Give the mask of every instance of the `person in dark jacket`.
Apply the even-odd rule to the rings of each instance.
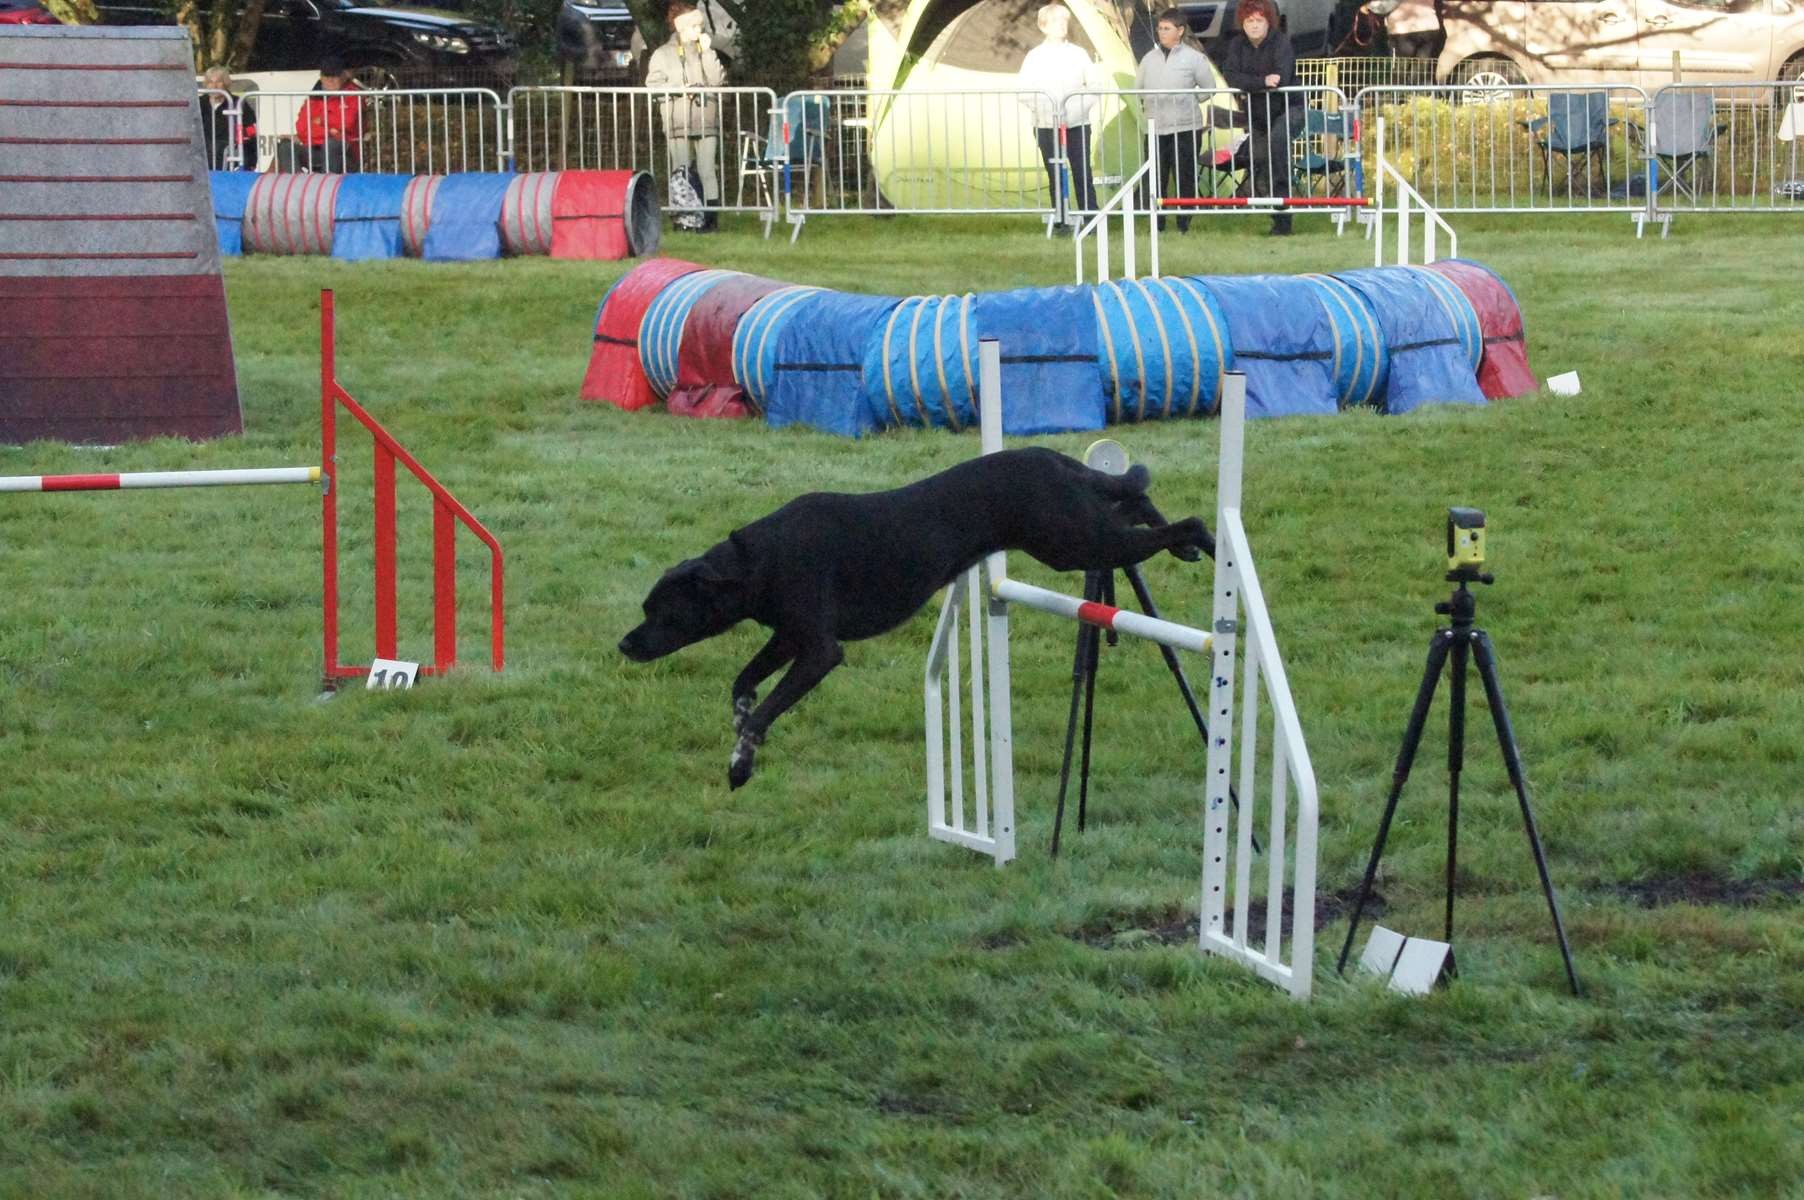
[[[1289,196],[1290,189],[1291,137],[1301,126],[1302,94],[1281,90],[1297,86],[1295,54],[1288,36],[1278,28],[1278,16],[1273,0],[1240,0],[1236,15],[1241,30],[1227,44],[1219,67],[1228,85],[1245,93],[1249,132],[1248,194],[1255,196]],[[1273,214],[1271,234],[1282,236],[1291,233],[1291,214],[1281,211]]]
[[[255,170],[257,165],[256,111],[252,101],[234,97],[231,91],[231,74],[226,68],[215,66],[204,72],[200,106],[204,138],[210,170]]]

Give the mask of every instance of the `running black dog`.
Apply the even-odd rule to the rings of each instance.
[[[809,493],[664,573],[644,602],[645,620],[618,643],[622,654],[637,662],[651,661],[752,619],[772,629],[771,637],[742,670],[732,685],[732,711],[738,740],[729,760],[728,782],[735,790],[750,778],[757,749],[773,723],[843,660],[842,641],[873,637],[906,621],[933,595],[990,552],[1019,549],[1056,571],[1111,570],[1138,563],[1165,549],[1188,562],[1215,551],[1213,537],[1198,517],[1167,523],[1145,495],[1150,473],[1141,465],[1120,476],[1105,474],[1049,449],[1030,448],[983,455],[900,489],[866,494]],[[754,710],[757,686],[790,662],[784,678]]]

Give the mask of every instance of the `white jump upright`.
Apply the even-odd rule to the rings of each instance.
[[[1222,388],[1213,611],[1208,631],[1125,611],[1011,580],[1003,553],[992,554],[948,588],[924,671],[929,835],[991,855],[999,867],[1015,856],[1015,839],[1008,631],[1008,609],[1013,603],[1211,657],[1209,699],[1210,736],[1205,765],[1200,947],[1240,962],[1301,1000],[1311,991],[1318,814],[1314,775],[1240,513],[1245,397],[1245,377],[1229,372]],[[984,454],[1002,449],[999,347],[994,338],[980,344],[980,413]],[[972,803],[967,811],[960,694],[963,674],[969,674]],[[1263,871],[1255,873],[1254,829],[1262,814],[1266,825]],[[960,669],[960,608],[969,627],[968,669]],[[1243,645],[1246,667],[1237,669],[1236,653]],[[1285,935],[1287,906],[1291,914],[1288,956]]]

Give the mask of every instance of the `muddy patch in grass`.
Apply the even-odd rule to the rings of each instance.
[[[1680,904],[1749,907],[1778,902],[1797,902],[1804,897],[1804,879],[1731,880],[1703,874],[1690,874],[1655,878],[1619,884],[1595,884],[1592,890],[1629,901],[1643,908],[1654,908]]]
[[[1200,916],[1194,911],[1169,910],[1164,912],[1107,914],[1066,933],[1068,937],[1099,949],[1125,949],[1148,945],[1195,945],[1200,939]],[[1350,913],[1358,893],[1357,886],[1333,893],[1317,894],[1315,905],[1315,928],[1320,929],[1340,917]],[[1262,941],[1266,932],[1267,904],[1262,896],[1249,903],[1247,941]],[[1294,928],[1293,893],[1286,889],[1282,899],[1282,925],[1287,937]],[[1382,893],[1371,892],[1361,920],[1385,913],[1387,905]],[[1231,907],[1227,919],[1230,925],[1233,919]]]

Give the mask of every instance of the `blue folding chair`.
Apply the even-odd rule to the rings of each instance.
[[[1520,123],[1534,135],[1536,144],[1542,152],[1550,184],[1555,175],[1555,157],[1562,159],[1568,196],[1577,193],[1580,178],[1584,181],[1583,195],[1592,195],[1592,178],[1598,163],[1603,163],[1607,181],[1610,151],[1609,140],[1611,128],[1622,123],[1609,115],[1610,99],[1606,91],[1549,94],[1547,116]]]
[[[805,195],[809,177],[819,168],[824,202],[824,177],[828,123],[831,112],[831,97],[822,93],[799,93],[788,96],[783,107],[771,109],[767,131],[762,137],[752,131],[740,131],[740,161],[738,205],[743,207],[746,179],[753,179],[760,207],[772,207],[785,182],[785,172],[801,171]]]

